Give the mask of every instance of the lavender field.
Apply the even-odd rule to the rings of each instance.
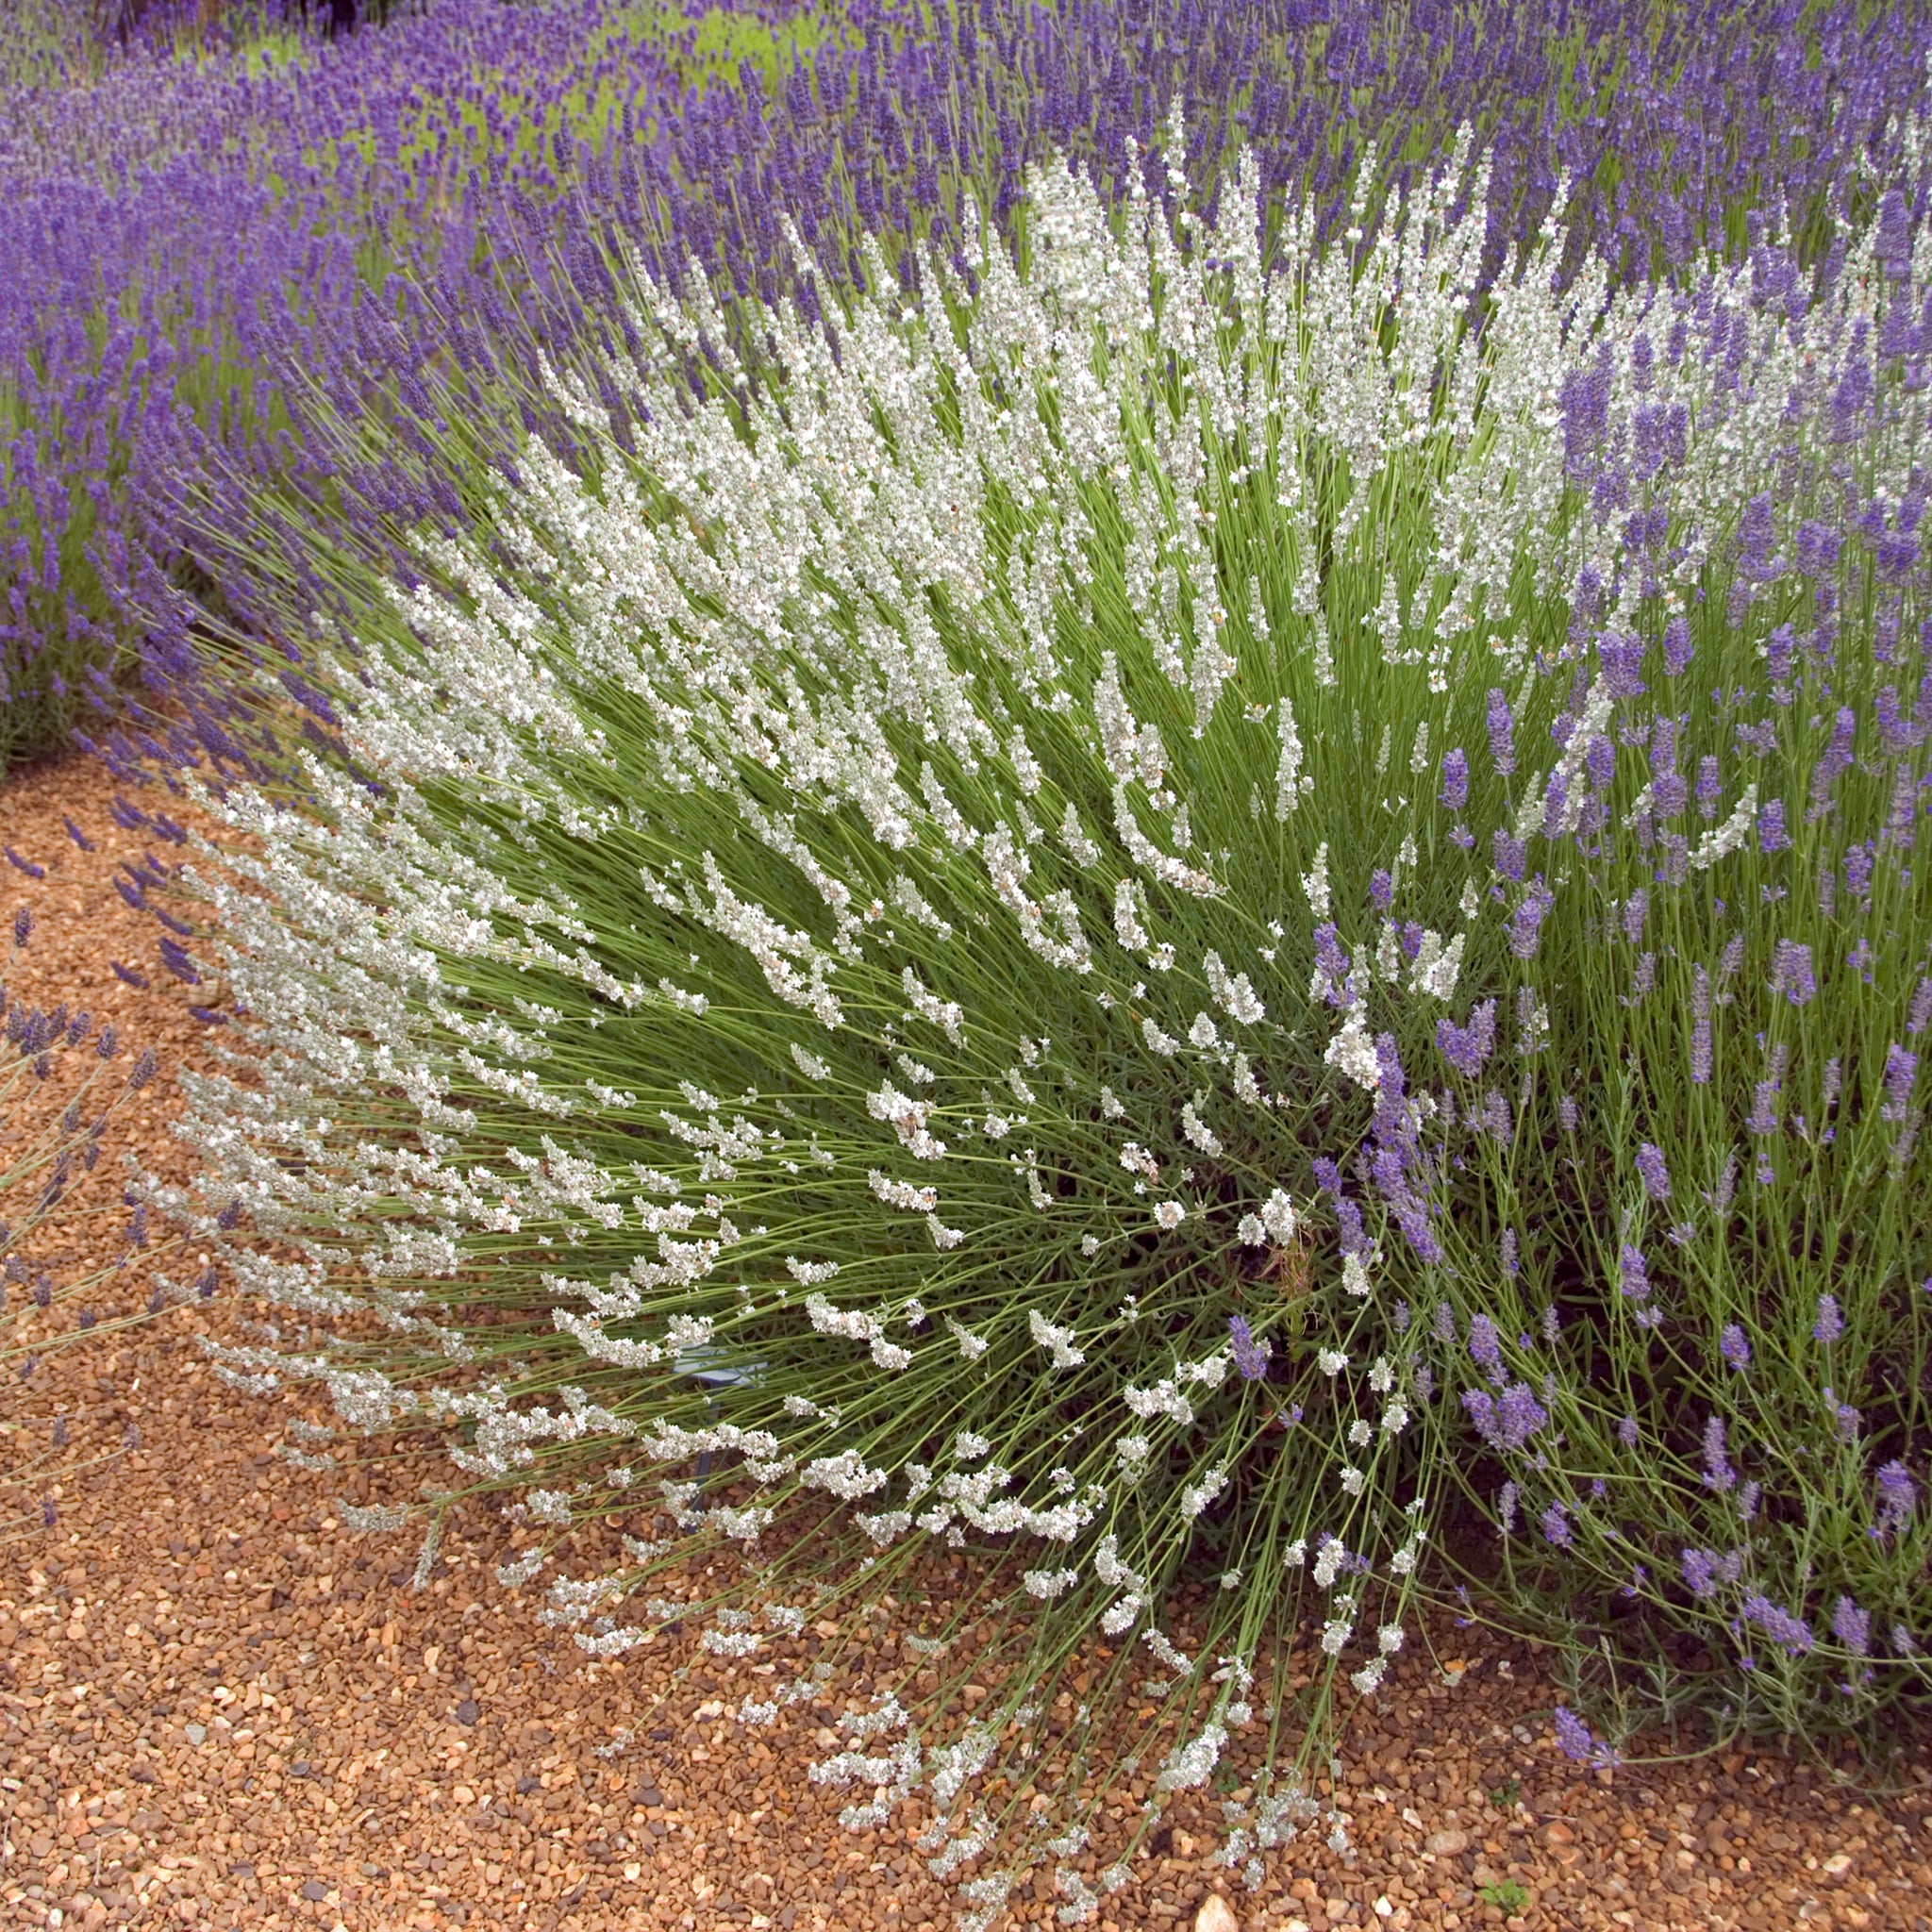
[[[1582,1765],[1762,1737],[1878,1744],[1932,1683],[1932,1182],[1920,1062],[1932,1015],[1932,887],[1916,844],[1932,804],[1932,586],[1920,539],[1932,466],[1932,14],[1874,5],[1100,4],[675,9],[609,0],[437,0],[341,33],[267,8],[153,7],[122,42],[49,10],[6,28],[0,354],[8,522],[0,758],[79,741],[124,780],[125,823],[172,839],[177,792],[227,828],[122,893],[160,924],[133,977],[186,987],[230,1071],[186,1080],[197,1181],[134,1180],[128,1207],[211,1258],[173,1293],[241,1298],[266,1319],[219,1367],[239,1391],[318,1385],[341,1432],[446,1450],[420,1505],[344,1514],[433,1560],[448,1509],[493,1494],[545,1540],[501,1579],[599,1659],[690,1622],[709,1657],[772,1665],[736,1715],[754,1729],[824,1690],[801,1633],[859,1606],[895,1641],[812,1772],[864,1831],[917,1799],[930,1868],[982,1929],[1042,1876],[1069,1924],[1095,1918],[1174,1792],[1224,1792],[1223,1860],[1252,1885],[1296,1834],[1351,1843],[1329,1746],[1434,1606],[1555,1642],[1573,1686],[1550,1723]],[[575,1574],[568,1531],[632,1511],[619,1568]],[[950,1654],[990,1626],[1005,1676],[975,1705]],[[1097,1858],[1100,1816],[1143,1773],[1153,1791]],[[957,1601],[913,1587],[935,1552],[964,1565]],[[49,1048],[15,1008],[18,1058]]]

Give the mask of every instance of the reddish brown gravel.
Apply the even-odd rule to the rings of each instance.
[[[0,1401],[0,1486],[36,1458],[28,1502],[53,1504],[58,1520],[0,1544],[0,1924],[46,1926],[592,1927],[909,1932],[948,1923],[946,1902],[910,1842],[919,1820],[854,1838],[836,1824],[841,1797],[809,1789],[804,1766],[828,1740],[829,1704],[750,1735],[727,1721],[755,1667],[721,1664],[675,1684],[691,1638],[663,1639],[617,1664],[592,1663],[493,1580],[518,1533],[481,1509],[455,1520],[425,1588],[413,1591],[414,1541],[346,1535],[336,1505],[401,1496],[428,1471],[375,1462],[304,1472],[279,1457],[303,1400],[239,1396],[205,1367],[196,1334],[238,1332],[247,1314],[217,1298],[49,1354],[26,1380],[8,1368]],[[1352,1863],[1298,1843],[1252,1894],[1206,1863],[1218,1800],[1170,1811],[1100,1925],[1186,1932],[1220,1892],[1242,1932],[1391,1928],[1932,1928],[1932,1787],[1922,1765],[1893,1769],[1884,1796],[1772,1751],[1585,1774],[1555,1752],[1547,1714],[1558,1695],[1527,1651],[1444,1624],[1412,1650],[1343,1755],[1357,1850]],[[114,1261],[121,1235],[117,1140],[175,1173],[188,1157],[169,1141],[172,1072],[209,1050],[181,988],[125,989],[107,961],[154,966],[156,928],[113,894],[110,871],[147,842],[118,828],[107,808],[113,788],[90,762],[72,758],[0,783],[0,840],[48,868],[43,881],[7,873],[0,916],[31,902],[41,928],[11,977],[14,996],[87,1006],[165,1056],[167,1072],[131,1111],[47,1257],[68,1272]],[[144,1305],[155,1267],[188,1274],[182,1257],[139,1254],[98,1291],[101,1319]],[[1043,1883],[1011,1923],[1056,1924]],[[64,811],[98,844],[83,855],[60,827]]]

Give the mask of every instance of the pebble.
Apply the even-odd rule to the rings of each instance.
[[[1470,1842],[1469,1835],[1458,1828],[1447,1827],[1430,1833],[1424,1840],[1424,1850],[1438,1857],[1456,1857],[1466,1851]]]
[[[1210,1893],[1200,1907],[1194,1920],[1194,1932],[1241,1932],[1240,1921],[1223,1895]]]

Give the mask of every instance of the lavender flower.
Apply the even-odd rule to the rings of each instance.
[[[1641,1142],[1636,1159],[1639,1174],[1646,1192],[1652,1201],[1661,1203],[1667,1201],[1671,1192],[1671,1180],[1663,1155],[1657,1147],[1648,1142]]]
[[[1907,1119],[1918,1064],[1918,1056],[1894,1043],[1890,1046],[1884,1069],[1884,1084],[1887,1097],[1880,1108],[1880,1118],[1890,1123],[1902,1123]]]
[[[1728,1491],[1736,1485],[1738,1475],[1727,1460],[1724,1422],[1722,1417],[1714,1414],[1707,1419],[1703,1437],[1704,1480],[1706,1485],[1721,1493]]]
[[[1757,835],[1760,851],[1767,856],[1787,850],[1791,842],[1786,828],[1784,805],[1782,799],[1773,799],[1760,808],[1757,820]]]
[[[1549,1415],[1526,1383],[1506,1383],[1499,1395],[1493,1397],[1485,1390],[1468,1390],[1462,1395],[1463,1406],[1479,1436],[1497,1450],[1512,1453],[1521,1452],[1549,1422]]]
[[[1693,1084],[1709,1085],[1713,1063],[1713,1043],[1711,1011],[1711,981],[1707,970],[1700,963],[1693,967],[1691,999],[1693,1024],[1690,1057],[1690,1076]]]
[[[1541,1526],[1547,1541],[1557,1548],[1569,1549],[1573,1542],[1573,1532],[1563,1504],[1554,1501],[1541,1516]]]
[[[1715,756],[1706,755],[1700,758],[1695,791],[1700,815],[1707,823],[1713,822],[1717,817],[1723,792],[1719,760]]]
[[[1497,688],[1491,688],[1487,701],[1487,725],[1492,767],[1499,775],[1509,776],[1515,770],[1513,737],[1513,721],[1505,692]]]
[[[1621,1245],[1619,1258],[1620,1291],[1626,1299],[1643,1301],[1652,1293],[1645,1257],[1638,1247],[1626,1241]]]
[[[1441,767],[1441,803],[1449,810],[1458,814],[1465,808],[1469,793],[1469,766],[1466,754],[1459,746],[1444,753]]]
[[[1681,614],[1673,618],[1666,627],[1662,641],[1665,674],[1674,678],[1682,676],[1690,664],[1693,653],[1688,620]]]
[[[1589,1764],[1599,1771],[1613,1771],[1623,1762],[1620,1756],[1607,1742],[1596,1739],[1579,1717],[1568,1707],[1559,1706],[1554,1710],[1554,1725],[1557,1742],[1564,1755],[1574,1761]]]
[[[1813,970],[1810,945],[1781,938],[1775,949],[1773,973],[1773,991],[1783,994],[1792,1006],[1807,1005],[1816,995],[1817,988]]]
[[[1812,1329],[1813,1339],[1821,1344],[1828,1346],[1836,1342],[1843,1333],[1843,1321],[1836,1297],[1828,1292],[1819,1295],[1815,1321]]]
[[[1932,1022],[1932,974],[1921,977],[1915,989],[1907,1012],[1907,1030],[1914,1036],[1924,1033]]]
[[[1477,1077],[1494,1046],[1496,1002],[1491,999],[1482,1003],[1471,1012],[1468,1027],[1458,1028],[1445,1017],[1438,1021],[1436,1036],[1439,1050],[1456,1071],[1472,1080]]]
[[[1618,1440],[1625,1450],[1633,1452],[1638,1448],[1640,1440],[1640,1429],[1637,1418],[1633,1415],[1625,1415],[1617,1425]]]
[[[1246,1319],[1237,1313],[1228,1318],[1236,1367],[1244,1379],[1258,1380],[1266,1376],[1273,1345],[1266,1341],[1257,1344]]]
[[[1871,1532],[1874,1538],[1881,1538],[1903,1529],[1916,1513],[1916,1490],[1908,1471],[1903,1460],[1893,1459],[1881,1466],[1875,1474],[1878,1507]]]
[[[1501,1356],[1500,1341],[1494,1324],[1487,1313],[1479,1313],[1472,1318],[1468,1346],[1472,1358],[1494,1381],[1500,1384],[1506,1380]]]
[[[1742,1327],[1735,1322],[1724,1325],[1721,1333],[1720,1351],[1723,1359],[1734,1372],[1742,1373],[1749,1368],[1753,1357],[1750,1343]]]
[[[1554,902],[1554,896],[1539,884],[1524,899],[1512,916],[1509,928],[1510,948],[1516,958],[1523,960],[1533,958],[1537,953],[1542,922]]]
[[[1871,1632],[1871,1614],[1861,1607],[1849,1595],[1840,1595],[1834,1607],[1831,1623],[1833,1634],[1843,1646],[1858,1657],[1869,1656]]]
[[[1686,1548],[1681,1552],[1680,1564],[1684,1581],[1695,1598],[1706,1599],[1715,1596],[1718,1586],[1717,1559],[1712,1552],[1698,1548]]]
[[[1790,1656],[1794,1657],[1807,1654],[1813,1646],[1813,1639],[1807,1624],[1760,1593],[1754,1592],[1744,1598],[1740,1607],[1742,1618],[1761,1629]]]

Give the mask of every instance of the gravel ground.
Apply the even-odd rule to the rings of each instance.
[[[195,1334],[229,1332],[239,1314],[218,1300],[92,1338],[0,1387],[0,1488],[33,1458],[57,1460],[1,1501],[57,1511],[0,1546],[0,1923],[34,1925],[444,1926],[704,1928],[938,1928],[947,1914],[904,1825],[854,1838],[835,1823],[841,1798],[808,1788],[804,1767],[829,1739],[829,1705],[749,1736],[727,1721],[753,1668],[708,1661],[683,1682],[691,1640],[667,1637],[615,1665],[591,1662],[493,1581],[518,1533],[478,1508],[454,1521],[425,1588],[414,1591],[415,1544],[346,1535],[335,1507],[404,1493],[403,1470],[378,1462],[304,1472],[277,1457],[303,1400],[237,1396],[203,1367]],[[1556,1753],[1547,1715],[1558,1694],[1528,1651],[1444,1624],[1413,1650],[1343,1752],[1357,1856],[1291,1846],[1259,1893],[1240,1892],[1207,1859],[1212,1805],[1172,1810],[1100,1923],[1111,1931],[1229,1924],[1207,1901],[1225,1893],[1241,1932],[1426,1927],[1932,1927],[1932,1779],[1922,1756],[1895,1767],[1882,1796],[1773,1751],[1586,1774]],[[110,871],[145,842],[112,822],[109,785],[90,763],[70,759],[0,784],[0,840],[49,868],[39,883],[7,873],[0,915],[31,902],[42,928],[11,976],[14,997],[86,1005],[177,1066],[208,1049],[180,988],[134,992],[112,978],[109,957],[152,968],[156,929],[113,894]],[[122,1224],[114,1139],[52,1261],[72,1272],[116,1259]],[[155,1166],[178,1165],[165,1076],[129,1112],[119,1136]],[[101,1317],[143,1305],[154,1268],[187,1268],[146,1252],[100,1291]],[[1013,1923],[1052,1926],[1054,1900],[1022,1903]],[[66,811],[99,847],[83,855],[60,828]],[[1518,1887],[1514,1916],[1481,1893]]]

